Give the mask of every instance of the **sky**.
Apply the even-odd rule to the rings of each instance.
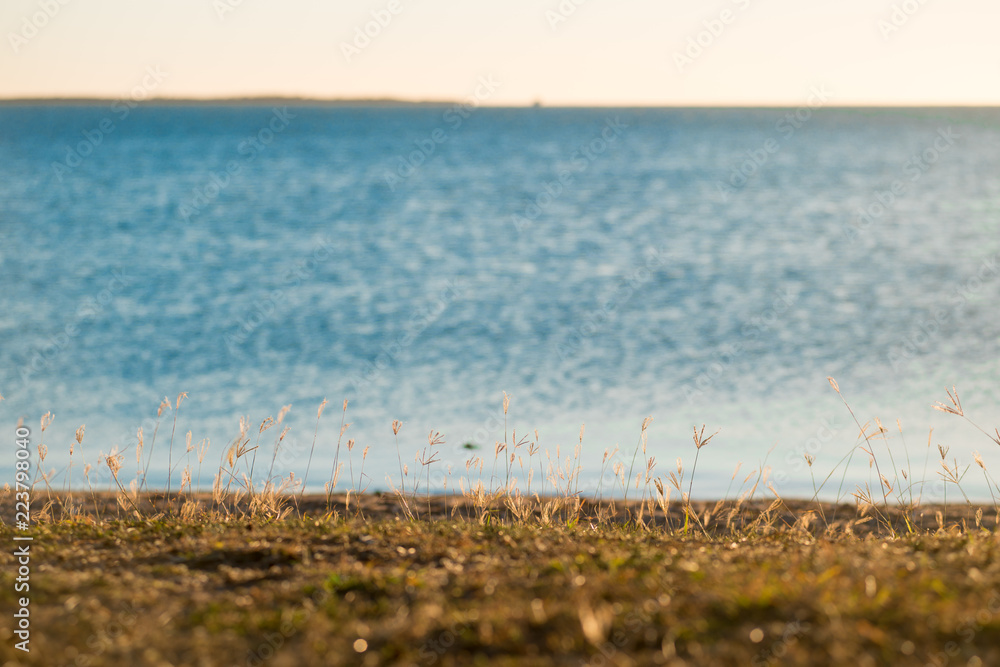
[[[0,6],[0,97],[204,98],[254,96],[301,96],[327,99],[392,98],[407,100],[459,100],[475,97],[477,103],[492,105],[734,105],[799,106],[822,92],[833,105],[1000,105],[1000,2],[993,0],[416,0],[4,0]]]

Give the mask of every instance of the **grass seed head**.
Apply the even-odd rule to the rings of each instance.
[[[280,424],[284,421],[283,420],[292,407],[290,404],[281,408],[277,419],[277,423]]]
[[[964,413],[957,390],[953,385],[952,390],[946,390],[951,406],[946,405],[939,401],[932,407],[937,410],[962,417],[964,417]]]
[[[696,427],[693,428],[694,432],[694,440],[697,449],[700,449],[719,433],[718,430],[707,438],[703,438],[705,427],[704,423],[701,430],[700,433]]]
[[[116,480],[121,467],[123,457],[117,453],[117,447],[112,449],[110,454],[105,457],[106,463],[112,475]]]

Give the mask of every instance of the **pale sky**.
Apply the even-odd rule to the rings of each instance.
[[[388,0],[0,0],[0,97],[224,97],[270,95],[336,98],[463,99],[479,90],[486,105],[520,105],[538,100],[550,105],[800,105],[808,100],[812,88],[823,87],[835,105],[1000,105],[1000,2],[994,0]],[[387,25],[369,24],[370,43],[355,42],[356,31],[374,20],[373,11]],[[499,83],[491,93],[477,82],[483,78]],[[685,51],[699,36],[703,46]],[[345,45],[358,49],[345,55]]]

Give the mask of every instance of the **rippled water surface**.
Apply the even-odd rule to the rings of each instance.
[[[466,442],[478,445],[492,464],[494,440],[504,439],[503,390],[512,396],[506,426],[565,459],[583,433],[583,487],[594,488],[605,448],[620,444],[628,465],[644,418],[652,414],[648,446],[661,474],[693,460],[692,424],[722,431],[700,454],[695,495],[722,495],[739,460],[745,464],[733,488],[766,457],[778,489],[795,496],[812,493],[803,453],[815,454],[818,480],[853,446],[859,429],[825,378],[833,375],[862,423],[877,416],[887,428],[895,466],[935,480],[941,442],[964,469],[977,449],[1000,475],[1000,448],[969,424],[929,408],[954,383],[969,417],[990,432],[1000,423],[1000,233],[1000,113],[993,111],[829,110],[786,118],[790,110],[694,110],[366,108],[142,107],[129,111],[101,106],[0,107],[0,391],[7,434],[21,415],[36,432],[41,414],[53,411],[46,468],[64,468],[75,427],[87,423],[82,456],[90,463],[113,446],[124,448],[128,479],[134,474],[134,431],[145,422],[147,448],[161,399],[189,392],[178,414],[172,462],[185,458],[184,434],[212,440],[204,466],[213,473],[243,414],[256,424],[291,403],[279,469],[304,472],[321,399],[327,397],[309,484],[328,480],[345,398],[356,479],[364,446],[371,446],[364,470],[376,490],[399,468],[390,423],[401,419],[400,448],[412,474],[431,428],[444,433],[440,469],[465,474]],[[165,480],[173,412],[165,412],[155,446],[152,479]],[[867,455],[858,455],[847,485],[869,480]],[[269,462],[278,428],[261,436],[261,455]],[[989,497],[976,466],[967,479],[970,491]]]

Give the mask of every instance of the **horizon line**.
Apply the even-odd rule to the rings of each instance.
[[[288,103],[316,106],[413,106],[444,107],[471,104],[464,100],[412,100],[389,97],[357,98],[328,98],[301,96],[264,95],[247,96],[207,97],[157,97],[140,100],[124,97],[78,96],[0,97],[0,106],[23,105],[82,105],[124,103],[139,105],[185,105],[192,106]],[[487,104],[473,104],[481,108],[543,108],[558,109],[581,108],[654,109],[734,109],[797,108],[804,105],[793,103],[735,102],[713,103],[704,102],[647,104],[646,103],[548,103],[539,100],[531,103]],[[824,105],[812,110],[834,109],[1000,109],[1000,102],[985,104],[973,103],[847,103]]]

